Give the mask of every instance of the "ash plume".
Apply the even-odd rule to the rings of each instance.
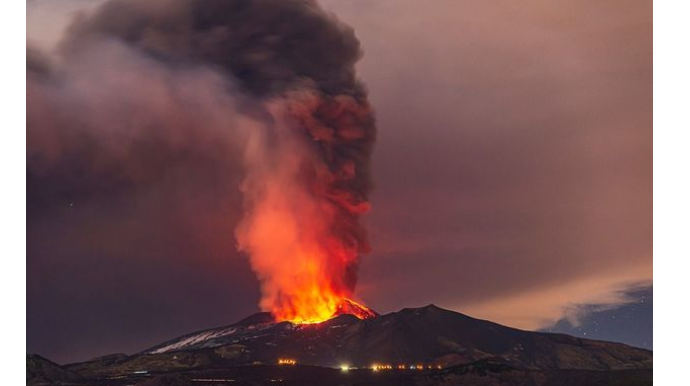
[[[320,321],[335,314],[353,295],[360,256],[370,249],[360,216],[369,210],[368,195],[372,188],[370,164],[376,129],[364,86],[357,79],[354,67],[362,52],[353,30],[309,0],[110,0],[91,13],[79,15],[69,27],[54,64],[32,49],[27,51],[28,146],[29,174],[68,183],[69,194],[93,195],[158,183],[162,175],[178,170],[171,179],[203,173],[203,190],[215,179],[225,179],[223,194],[234,184],[238,185],[245,205],[235,232],[239,249],[247,253],[262,286],[261,308],[273,312],[278,319],[305,322]]]

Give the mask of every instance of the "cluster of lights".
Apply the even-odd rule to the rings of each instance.
[[[374,371],[391,370],[407,370],[442,369],[442,366],[438,365],[427,365],[419,364],[411,365],[401,364],[397,365],[385,364],[373,364],[368,368]],[[279,365],[296,365],[297,363],[296,359],[285,358],[281,358],[277,360]],[[357,367],[353,367],[347,364],[343,364],[340,366],[340,370],[345,372],[358,369]]]
[[[394,366],[387,364],[383,365],[375,364],[370,367],[373,371],[388,370],[396,369],[401,370],[414,370],[435,369],[439,369],[443,368],[439,365],[427,365],[425,366],[421,364],[413,365],[409,365],[402,364]]]

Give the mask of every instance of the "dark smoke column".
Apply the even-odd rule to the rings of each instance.
[[[228,92],[236,93],[254,123],[233,130],[246,130],[248,138],[245,160],[246,177],[241,189],[245,198],[245,215],[236,232],[239,248],[247,253],[262,285],[261,309],[272,311],[278,319],[299,322],[317,322],[331,317],[344,307],[350,307],[360,256],[370,250],[365,231],[359,221],[359,216],[369,210],[368,195],[371,189],[370,158],[375,138],[375,121],[363,87],[356,77],[354,66],[361,55],[360,47],[352,29],[321,9],[313,0],[113,0],[104,4],[94,14],[83,16],[73,24],[62,47],[64,55],[74,55],[106,40],[114,40],[136,49],[170,67],[201,66],[221,71],[240,89]]]

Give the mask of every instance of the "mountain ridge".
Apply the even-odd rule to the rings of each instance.
[[[475,318],[431,304],[420,308],[408,308],[363,320],[347,314],[341,315],[318,324],[293,324],[289,322],[273,322],[269,313],[257,313],[232,324],[186,334],[154,346],[131,356],[92,361],[68,366],[69,370],[103,373],[114,373],[124,369],[128,371],[174,368],[190,368],[216,365],[275,364],[280,358],[291,358],[300,364],[327,367],[339,367],[344,364],[356,367],[370,367],[375,364],[401,365],[420,364],[444,368],[489,359],[520,369],[543,370],[565,369],[588,370],[611,370],[652,369],[653,359],[651,351],[617,343],[579,338],[563,334],[526,331]]]
[[[255,313],[233,324],[197,331],[171,339],[132,355],[111,354],[80,363],[59,366],[39,356],[27,356],[27,383],[33,386],[69,383],[77,385],[193,385],[196,379],[234,379],[245,385],[271,384],[275,379],[286,379],[286,385],[322,385],[326,378],[333,384],[352,385],[399,385],[427,386],[431,384],[508,385],[544,386],[559,385],[651,385],[653,356],[651,351],[618,343],[579,338],[563,334],[525,331],[431,305],[409,308],[363,320],[347,313],[317,324],[295,324],[288,322],[275,322],[270,313]]]

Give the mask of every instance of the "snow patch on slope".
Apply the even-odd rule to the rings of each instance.
[[[220,346],[227,343],[232,340],[234,342],[243,339],[257,338],[256,332],[275,326],[273,323],[260,323],[246,326],[240,326],[236,325],[203,331],[185,336],[163,344],[159,347],[155,347],[144,352],[146,354],[159,354],[188,349],[194,349]]]

